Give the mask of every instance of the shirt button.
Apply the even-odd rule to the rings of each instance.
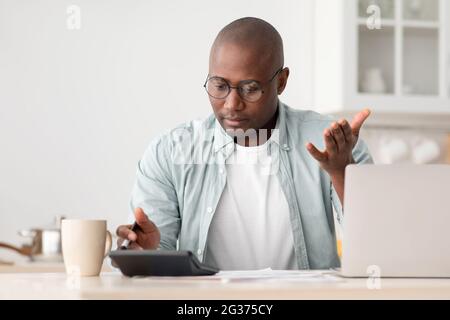
[[[208,213],[212,213],[213,209],[210,207],[208,207],[207,210]]]
[[[198,248],[197,253],[199,256],[202,254],[202,250],[200,249],[199,250]]]

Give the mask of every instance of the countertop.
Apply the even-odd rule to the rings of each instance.
[[[246,279],[219,279],[211,277],[153,277],[131,278],[126,277],[117,272],[103,272],[97,277],[68,277],[64,272],[38,273],[0,273],[0,299],[169,299],[173,300],[184,299],[358,299],[450,299],[450,279],[348,279],[335,275],[310,277],[312,271],[297,271],[299,275],[293,275],[288,278]],[[328,271],[313,271],[322,274]]]

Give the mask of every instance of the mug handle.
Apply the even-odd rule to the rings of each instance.
[[[106,234],[106,236],[105,249],[104,257],[105,259],[111,250],[112,244],[112,238],[111,234],[107,229]]]

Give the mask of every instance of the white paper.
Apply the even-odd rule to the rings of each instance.
[[[336,276],[335,272],[331,270],[327,271],[327,270],[274,270],[267,268],[268,269],[254,270],[221,271],[215,275],[202,277],[199,278],[202,279],[220,280],[223,282],[246,281],[292,281],[315,282],[331,282],[342,281],[342,278]]]

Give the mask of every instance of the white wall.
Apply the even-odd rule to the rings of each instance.
[[[189,119],[207,116],[211,109],[202,85],[207,73],[209,47],[217,32],[227,23],[242,16],[256,16],[268,20],[279,30],[285,41],[286,64],[291,70],[290,82],[282,99],[293,107],[299,108],[312,104],[311,71],[312,66],[311,53],[312,0],[250,1],[235,0],[219,1],[70,0],[0,0],[0,240],[19,244],[23,242],[16,234],[18,229],[45,225],[52,222],[53,215],[62,214],[68,217],[106,218],[111,230],[127,218],[129,196],[134,178],[136,164],[151,138],[161,131]],[[66,27],[67,7],[73,3],[81,8],[81,30],[70,30]]]

